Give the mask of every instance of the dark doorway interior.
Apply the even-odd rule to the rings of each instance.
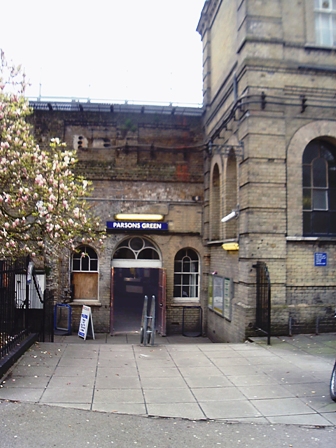
[[[145,294],[149,299],[153,296],[158,297],[159,283],[159,269],[151,268],[115,268],[114,281],[113,319],[114,332],[122,332],[139,331],[141,324],[141,318]]]

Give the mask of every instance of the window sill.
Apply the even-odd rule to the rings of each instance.
[[[93,306],[100,307],[103,305],[97,300],[93,300],[81,299],[83,300],[78,299],[69,303],[69,305],[74,306],[82,306],[84,305],[89,306]]]
[[[304,48],[310,50],[314,50],[331,51],[335,51],[336,49],[336,47],[334,46],[329,46],[313,43],[307,43],[309,44],[305,44]]]
[[[171,307],[189,307],[200,306],[200,302],[198,301],[187,301],[183,300],[179,301],[175,299],[174,301],[175,302],[171,304]]]
[[[287,236],[286,239],[286,241],[300,242],[300,241],[305,242],[310,242],[329,241],[336,241],[336,237],[320,236],[310,236],[312,237],[306,236],[308,237],[302,236]]]

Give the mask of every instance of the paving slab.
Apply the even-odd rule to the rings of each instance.
[[[58,389],[62,388],[77,387],[84,387],[93,389],[95,383],[95,379],[93,376],[90,378],[86,376],[53,376],[49,381],[49,383],[45,386],[49,388],[48,389],[52,388],[56,388]]]
[[[324,398],[329,394],[328,385],[328,381],[319,382],[315,380],[315,382],[311,382],[302,384],[293,383],[295,384],[284,384],[283,387],[295,396],[305,398],[303,397],[317,396],[321,396]]]
[[[213,375],[217,373],[221,373],[219,368],[215,366],[209,367],[198,367],[196,368],[191,365],[187,366],[189,367],[181,367],[180,366],[179,371],[183,376],[188,377],[209,376]]]
[[[140,376],[140,377],[149,378],[165,378],[169,377],[173,378],[176,377],[180,378],[181,376],[181,372],[175,367],[160,367],[158,362],[155,367],[149,366],[139,366],[139,368],[138,372]]]
[[[42,396],[39,401],[42,403],[50,404],[57,403],[92,403],[92,388],[88,388],[80,386],[68,386],[62,387],[49,387],[45,389]]]
[[[136,363],[134,359],[130,358],[120,357],[122,358],[105,358],[100,356],[97,364],[99,368],[126,368],[124,369],[131,368],[136,368]]]
[[[34,355],[36,356],[24,356],[19,360],[17,365],[24,366],[30,366],[28,367],[34,366],[55,367],[56,367],[60,360],[60,358],[52,357],[42,357],[38,356]]]
[[[327,420],[332,424],[336,426],[336,412],[334,411],[326,413],[322,412],[321,415],[323,417]]]
[[[53,377],[61,376],[62,377],[82,377],[82,376],[90,378],[94,378],[96,374],[96,370],[97,370],[96,366],[90,368],[88,367],[84,367],[83,369],[83,363],[79,363],[75,366],[59,366],[55,368],[53,373],[52,374]],[[14,373],[16,373],[16,369],[14,369]]]
[[[258,385],[248,386],[238,387],[238,388],[244,396],[250,400],[255,399],[266,399],[295,397],[295,395],[289,390],[282,386],[277,384],[267,385]]]
[[[143,393],[140,387],[133,389],[95,389],[94,394],[93,403],[97,404],[98,403],[144,403],[143,397]]]
[[[291,425],[310,426],[319,427],[330,426],[330,421],[326,418],[321,415],[311,414],[301,414],[297,415],[275,416],[270,416],[267,418],[270,423],[274,424]]]
[[[237,388],[233,386],[227,387],[210,387],[192,388],[191,390],[193,394],[198,402],[204,402],[213,401],[217,402],[231,400],[242,400],[246,399],[245,395]]]
[[[160,389],[144,388],[143,390],[146,403],[179,403],[180,405],[186,403],[196,403],[196,399],[189,388],[185,387],[185,388]]]
[[[114,376],[118,376],[125,377],[134,376],[138,377],[139,376],[139,372],[136,365],[124,365],[117,367],[116,368],[112,362],[110,366],[106,365],[101,366],[100,363],[97,367],[97,368],[94,373],[97,378],[100,377],[109,377],[113,378]]]
[[[305,404],[315,411],[319,413],[331,412],[335,412],[335,403],[330,400],[329,401],[329,396],[325,395],[327,396],[322,396],[316,397],[316,396],[304,398],[301,399]]]
[[[52,377],[29,376],[17,376],[13,377],[12,375],[8,375],[2,384],[4,387],[4,385],[8,388],[26,388],[30,389],[34,388],[41,389],[45,389],[50,381]]]
[[[255,405],[255,408],[259,410],[261,414],[267,417],[270,416],[293,415],[310,414],[314,413],[314,410],[299,398],[288,397],[290,398],[278,398],[270,399],[250,400],[251,404]]]
[[[178,360],[174,359],[174,362],[178,368],[182,368],[186,367],[188,368],[192,365],[193,367],[198,369],[201,368],[208,368],[213,369],[214,365],[210,360],[204,357],[205,358],[199,359],[201,358],[192,359],[192,356],[191,358],[179,359]]]
[[[30,402],[35,402],[33,403],[39,402],[45,390],[43,387],[39,388],[21,387],[23,388],[11,387],[3,387],[0,391],[0,399],[3,400],[15,401]]]
[[[98,389],[131,389],[140,388],[140,380],[138,375],[130,376],[124,376],[116,374],[115,375],[97,376],[95,383],[95,387]]]
[[[240,418],[251,418],[262,417],[262,413],[257,410],[249,401],[245,400],[225,400],[227,401],[199,402],[201,408],[208,419],[223,419],[228,420]]]
[[[227,357],[222,355],[222,357],[220,358],[215,358],[211,357],[211,362],[219,368],[224,369],[225,367],[242,366],[250,366],[251,364],[250,360],[247,359],[242,357]]]
[[[231,375],[226,377],[232,382],[230,383],[234,384],[236,386],[255,386],[262,385],[260,386],[274,385],[279,383],[273,379],[275,378],[272,378],[263,373],[259,373],[261,374],[239,375]]]
[[[225,387],[232,386],[233,384],[231,380],[223,375],[216,375],[214,376],[197,376],[189,377],[185,376],[183,379],[187,384],[190,388],[214,387]]]
[[[97,358],[77,357],[78,358],[66,357],[62,357],[58,363],[58,367],[77,367],[84,363],[85,361],[85,367],[91,369],[95,369],[97,365]]]
[[[168,377],[161,377],[157,378],[149,377],[141,377],[141,384],[144,389],[157,389],[161,390],[164,389],[168,389],[181,388],[186,387],[186,383],[185,379],[181,376],[172,376]]]
[[[155,346],[140,346],[138,334],[125,334],[112,337],[104,334],[93,340],[84,340],[75,335],[58,337],[54,343],[39,343],[32,346],[11,369],[1,383],[0,400],[10,400],[68,408],[125,414],[181,418],[193,420],[221,420],[235,422],[240,421],[263,424],[286,424],[326,426],[336,426],[336,404],[329,398],[329,381],[336,351],[336,334],[308,336],[272,338],[272,346],[267,346],[263,337],[241,344],[214,344],[205,338],[187,338],[180,336],[163,338],[157,337]]]
[[[224,365],[218,366],[218,367],[224,375],[229,376],[257,375],[261,375],[263,373],[262,370],[262,366],[257,366],[250,364],[244,365],[240,365],[228,364],[223,366]]]
[[[169,418],[182,418],[192,420],[206,420],[207,418],[198,403],[183,403],[182,407],[180,403],[148,403],[147,408],[148,415],[153,416]]]
[[[21,376],[25,377],[28,376],[35,377],[33,376],[46,377],[50,377],[54,372],[55,368],[53,367],[37,365],[24,365],[18,364],[15,369],[15,372],[16,376]]]
[[[120,414],[143,415],[147,415],[148,412],[144,403],[130,403],[116,402],[118,403],[113,402],[109,403],[102,402],[94,402],[92,405],[92,410],[98,412],[104,412]]]

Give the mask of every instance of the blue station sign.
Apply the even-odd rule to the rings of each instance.
[[[318,252],[314,254],[314,266],[327,266],[327,253]]]
[[[106,224],[107,230],[119,230],[123,231],[125,230],[130,231],[134,230],[135,231],[143,231],[147,232],[154,231],[168,231],[168,222],[143,222],[121,221],[108,221]]]

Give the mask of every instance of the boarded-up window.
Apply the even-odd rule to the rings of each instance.
[[[94,249],[88,246],[79,246],[72,259],[72,278],[73,296],[74,300],[98,300],[98,256]]]

